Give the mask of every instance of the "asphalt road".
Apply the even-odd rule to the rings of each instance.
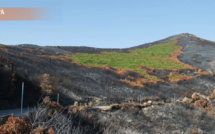
[[[36,109],[30,108],[31,109],[26,108],[24,109],[23,110],[23,114],[21,115],[21,109],[14,109],[4,110],[0,110],[0,117],[2,117],[10,115],[13,113],[15,117],[16,116],[22,116],[29,112],[31,112],[35,110]]]

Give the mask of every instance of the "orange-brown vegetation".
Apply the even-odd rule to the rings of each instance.
[[[198,134],[198,131],[194,129],[191,131],[191,134]]]
[[[1,47],[0,50],[2,50],[8,52],[8,49],[4,48]]]
[[[43,127],[39,125],[39,126],[34,129],[32,133],[33,134],[44,134],[44,128]]]
[[[29,52],[32,53],[35,51],[32,49],[28,49]]]
[[[49,107],[50,109],[47,114],[49,118],[51,118],[56,114],[60,112],[60,110],[64,109],[63,108],[60,104],[54,101],[50,101],[49,97],[45,97],[43,100],[43,104]]]
[[[195,53],[192,55],[197,56],[199,55],[199,53]]]
[[[74,114],[78,112],[86,109],[88,107],[82,106],[72,106],[74,105],[68,107],[69,112]]]
[[[209,98],[210,100],[211,98],[211,100],[215,98],[215,88],[213,92]]]
[[[56,80],[56,79],[48,74],[44,73],[46,74],[44,74],[39,77],[40,81],[40,86],[42,90],[41,89],[42,93],[42,94],[47,95],[51,95],[56,94],[56,89],[57,91],[56,87],[56,83],[57,85]]]
[[[43,53],[47,52],[46,51],[42,49],[40,51]]]
[[[21,56],[27,55],[27,53],[23,52],[22,51],[19,55],[19,56],[23,57]]]
[[[68,107],[68,112],[71,114],[75,114],[79,112],[88,109],[86,108],[91,108],[93,106],[93,102],[90,101],[88,104],[86,102],[83,106],[80,102],[80,104],[76,101],[73,103],[75,104]]]
[[[189,80],[193,78],[193,76],[188,76],[180,74],[176,72],[171,72],[169,75],[169,81],[171,82],[175,82],[182,81]]]
[[[2,56],[0,56],[0,60],[1,62],[5,62],[8,63],[9,61],[9,60]]]
[[[39,126],[34,129],[31,134],[56,134],[53,128],[54,127],[50,127],[48,130],[48,131],[43,128],[43,127],[39,125]]]
[[[14,118],[13,113],[4,124],[0,126],[0,134],[31,134],[29,133],[36,134],[55,134],[55,132],[53,128],[51,126],[48,130],[46,127],[46,129],[39,125],[40,126],[35,127],[35,126],[33,127],[31,123],[25,120],[24,118],[15,117]],[[48,111],[50,112],[46,114],[51,118],[54,116],[49,116],[49,114],[53,114],[63,108],[62,107],[62,106],[55,102],[49,101],[45,103],[45,105],[49,105],[51,110]],[[89,119],[91,117],[90,113],[89,115]]]
[[[45,103],[51,107],[51,109],[54,109],[56,111],[60,111],[62,108],[62,106],[58,103],[54,101],[49,101],[51,102]]]
[[[105,65],[103,66],[99,67],[113,72],[114,72],[119,75],[122,75],[126,73],[133,72],[127,69],[115,68],[114,69],[109,66]],[[91,66],[86,66],[85,64],[85,67],[90,68],[94,68]]]
[[[149,83],[156,84],[157,81],[155,81],[151,79],[143,78],[145,77],[141,76],[137,78],[132,77],[128,75],[127,74],[127,79],[121,79],[120,81],[130,85],[130,86],[135,87],[139,87],[143,88],[144,86],[144,84]],[[122,75],[131,73],[132,71],[126,69],[122,69],[118,68],[114,69],[108,66],[102,66],[101,68],[114,72],[119,75]],[[143,71],[147,74],[146,70],[143,69]],[[92,68],[91,66],[87,66],[85,67]]]
[[[54,127],[50,127],[50,128],[47,132],[47,134],[56,134],[53,128]]]
[[[209,75],[210,75],[210,73],[206,71],[205,71],[202,69],[198,69],[198,73],[197,71],[198,75],[198,76]]]
[[[186,64],[182,62],[178,59],[178,56],[182,54],[184,52],[180,51],[184,48],[182,46],[178,46],[178,48],[174,54],[173,52],[170,58],[171,59],[179,63],[184,64],[184,69],[188,69],[188,68],[192,69],[193,67],[190,65]],[[173,46],[177,46],[178,40],[177,41]]]
[[[191,94],[186,91],[187,92],[182,93],[187,97],[191,97],[192,94]]]
[[[0,127],[0,134],[29,134],[31,130],[32,127],[30,123],[26,122],[23,118],[15,117],[14,118],[13,114],[8,118],[8,122],[7,120],[6,123],[1,126]]]
[[[41,61],[39,60],[32,59],[32,61],[37,63],[41,63]]]
[[[132,81],[125,79],[121,79],[121,81],[130,85],[133,87],[146,87],[142,84],[146,83],[147,80],[142,78],[139,78],[134,81]]]

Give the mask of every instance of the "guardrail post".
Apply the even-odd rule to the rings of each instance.
[[[21,116],[23,112],[23,101],[24,89],[24,82],[22,82],[22,88],[21,101]]]
[[[59,94],[58,92],[57,99],[57,103],[59,103]]]

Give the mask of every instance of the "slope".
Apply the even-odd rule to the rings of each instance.
[[[177,45],[183,44],[183,40],[187,38],[182,33],[156,42],[138,46],[134,48],[124,49],[102,49],[82,47],[44,47],[28,45],[10,46],[5,45],[0,47],[0,54],[2,58],[0,65],[0,68],[2,73],[9,69],[9,76],[7,81],[1,81],[2,89],[16,91],[14,92],[1,93],[1,100],[4,100],[5,104],[1,104],[1,109],[9,107],[8,105],[15,108],[19,107],[20,101],[11,100],[10,104],[6,103],[11,97],[7,98],[3,96],[13,96],[12,98],[20,98],[20,84],[22,80],[30,83],[26,85],[26,91],[39,96],[30,101],[32,97],[31,97],[26,94],[26,101],[25,106],[31,105],[37,101],[42,94],[43,87],[41,86],[46,79],[55,80],[55,83],[48,82],[44,84],[51,85],[57,93],[59,92],[62,97],[60,100],[63,105],[71,105],[75,100],[84,103],[89,98],[93,99],[97,98],[101,99],[101,103],[112,103],[122,101],[128,98],[137,98],[140,96],[157,96],[168,99],[173,99],[174,97],[181,97],[185,94],[189,95],[196,91],[203,93],[206,91],[212,92],[215,85],[213,81],[214,79],[213,75],[208,75],[205,71],[195,68],[196,66],[185,59],[184,63],[192,65],[194,68],[182,68],[186,65],[177,60],[177,55],[181,53],[176,54],[174,59],[169,59],[168,54],[172,54],[179,47],[175,46],[170,47],[177,39],[178,41]],[[100,65],[108,65],[110,66],[98,67],[82,65],[67,57],[72,54],[79,55],[78,52],[94,53],[94,55],[100,55],[97,53],[104,53],[109,56],[113,56],[117,58],[128,56],[129,58],[126,62],[120,59],[119,62],[111,67],[109,64],[99,62]],[[166,53],[168,58],[165,60],[167,64],[159,62],[166,58],[159,59],[159,54],[163,54],[163,51],[151,52],[162,46],[161,43],[168,48],[172,49]],[[135,53],[141,55],[136,59],[138,63],[131,61],[136,58]],[[14,83],[14,87],[6,87],[10,82]],[[169,66],[169,62],[174,63],[173,66]],[[126,67],[132,62],[136,64],[130,64],[133,66]],[[145,55],[148,59],[140,58]],[[54,94],[52,99],[57,99]],[[103,61],[107,62],[108,57]],[[44,78],[44,76],[48,76],[50,78]],[[26,102],[32,102],[30,105]],[[149,62],[145,64],[141,62]],[[141,68],[137,67],[141,64]],[[194,37],[188,37],[192,39]],[[153,64],[157,62],[158,64]]]

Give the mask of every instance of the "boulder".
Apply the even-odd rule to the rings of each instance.
[[[182,101],[183,103],[190,104],[192,103],[192,99],[185,97],[184,97]]]
[[[203,99],[202,99],[195,101],[195,102],[194,106],[202,108],[204,108],[208,106],[208,101]]]
[[[148,100],[150,101],[144,102],[143,106],[151,106],[152,105],[152,101]]]
[[[43,99],[43,103],[46,104],[50,102],[50,98],[51,97],[47,96]]]
[[[201,95],[199,95],[201,94],[196,92],[192,94],[192,98],[194,101],[199,100]]]

